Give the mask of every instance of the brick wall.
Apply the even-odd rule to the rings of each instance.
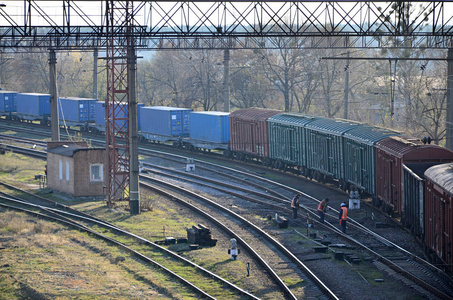
[[[103,193],[108,191],[106,187],[104,191],[104,186],[106,186],[106,153],[105,149],[90,149],[86,150],[75,152],[74,158],[75,168],[75,178],[74,176],[75,187],[74,196],[101,196],[105,194]],[[102,164],[103,181],[92,181],[90,177],[90,168],[91,164]]]
[[[106,153],[105,149],[92,149],[88,148],[79,150],[71,157],[64,156],[52,153],[47,153],[47,173],[48,187],[51,189],[69,194],[77,197],[82,196],[103,196],[108,190],[103,186],[106,186]],[[103,181],[92,181],[90,178],[90,168],[91,164],[102,164]],[[60,160],[62,163],[62,180],[60,180]],[[67,162],[69,165],[69,182],[67,179]]]

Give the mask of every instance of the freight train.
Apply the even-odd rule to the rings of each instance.
[[[448,149],[430,144],[429,138],[421,140],[391,130],[365,125],[354,121],[328,118],[256,108],[241,109],[231,113],[213,112],[195,112],[190,109],[158,106],[148,107],[139,104],[138,113],[139,134],[141,141],[171,143],[175,146],[189,150],[218,150],[228,157],[239,160],[259,162],[270,167],[293,171],[317,181],[336,183],[342,190],[356,190],[371,197],[372,203],[400,221],[420,241],[431,258],[449,271],[453,271],[452,241],[453,237],[453,152]],[[11,120],[37,120],[44,124],[48,124],[51,99],[39,94],[28,94],[0,91],[0,114]],[[59,100],[60,119],[67,125],[78,126],[84,131],[101,132],[105,130],[105,106],[95,99],[63,98]],[[127,122],[123,115],[125,107],[117,107],[114,115],[120,120]]]

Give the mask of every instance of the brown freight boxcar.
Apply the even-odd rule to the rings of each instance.
[[[435,263],[445,265],[447,270],[453,271],[453,258],[452,253],[453,231],[453,164],[443,164],[434,166],[425,171],[425,177],[426,181],[425,186],[425,249]]]
[[[384,210],[398,218],[399,217],[404,218],[404,207],[403,164],[422,163],[440,163],[453,162],[453,151],[436,145],[425,144],[418,139],[406,136],[392,136],[381,141],[376,144],[376,190],[377,204],[383,206]]]
[[[230,113],[230,148],[238,159],[244,160],[256,158],[261,159],[269,157],[269,140],[267,119],[282,112],[279,111],[256,108],[247,108]]]

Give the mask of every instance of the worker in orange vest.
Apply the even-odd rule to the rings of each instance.
[[[339,215],[340,225],[343,233],[346,233],[346,229],[347,217],[348,209],[345,203],[341,203],[341,209],[340,207]]]
[[[325,198],[318,204],[317,211],[320,217],[320,222],[323,223],[324,223],[325,212],[327,211],[327,204],[329,200],[329,198]]]

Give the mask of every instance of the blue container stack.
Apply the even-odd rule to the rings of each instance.
[[[15,112],[16,110],[16,102],[17,92],[9,91],[2,91],[4,90],[0,91],[0,112]]]
[[[221,143],[228,143],[230,139],[230,132],[229,113],[221,112],[210,111],[208,112],[190,112],[190,135],[192,139],[195,139],[208,142]]]
[[[50,116],[51,109],[50,104],[50,94],[26,93],[18,93],[16,99],[17,113],[19,114],[44,117],[42,116]]]
[[[78,122],[93,122],[95,119],[96,99],[78,98],[59,98],[59,119],[62,120]]]
[[[190,113],[193,109],[171,107],[155,106],[153,107],[141,107],[140,110],[141,117],[140,126],[142,132],[172,137],[187,137],[190,133]]]
[[[95,115],[94,120],[97,126],[101,125],[105,126],[105,102],[103,101],[97,101],[95,104]],[[116,108],[115,117],[118,118],[117,123],[121,126],[125,121],[127,109],[127,103],[126,106],[126,110],[120,109],[125,105],[117,105]],[[137,107],[138,130],[140,130],[141,119],[140,114],[140,108],[144,106],[144,104],[138,102]]]

